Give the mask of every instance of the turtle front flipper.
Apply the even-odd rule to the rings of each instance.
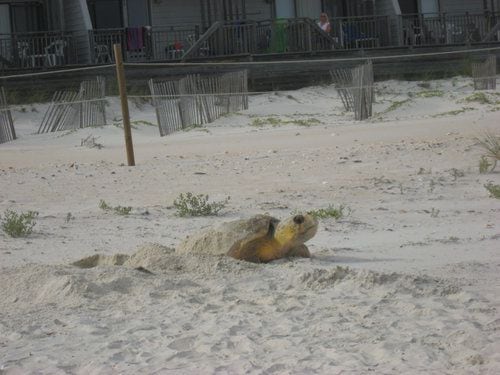
[[[258,244],[254,243],[257,241],[242,241],[240,240],[233,245],[227,254],[229,256],[234,258],[238,260],[244,260],[250,262],[257,263],[261,262],[258,256]]]

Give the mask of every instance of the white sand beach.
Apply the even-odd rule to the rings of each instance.
[[[488,131],[500,135],[500,92],[485,92],[486,101],[475,98],[469,77],[426,82],[378,81],[373,118],[362,122],[353,121],[353,113],[346,113],[333,86],[309,87],[300,90],[251,96],[249,109],[223,118],[206,126],[160,138],[152,106],[131,103],[136,167],[127,167],[117,98],[109,98],[108,117],[115,125],[36,135],[46,104],[16,106],[13,112],[18,140],[0,145],[0,216],[7,210],[40,212],[33,234],[25,238],[12,238],[0,232],[0,374],[415,374],[500,374],[500,200],[491,197],[483,185],[500,183],[500,164],[493,173],[479,174],[478,164],[483,151],[474,139]],[[296,212],[323,208],[345,206],[345,217],[321,219],[317,235],[308,242],[312,259],[284,259],[266,264],[253,264],[222,256],[179,255],[173,250],[186,236],[217,223],[268,213],[282,219]],[[185,192],[208,195],[212,201],[231,200],[218,216],[190,218],[178,217],[172,201]],[[84,270],[70,263],[94,255],[134,255],[125,266],[102,265]],[[132,206],[130,215],[120,215],[99,209],[100,199],[112,206]],[[82,146],[82,140],[91,136],[101,148]]]

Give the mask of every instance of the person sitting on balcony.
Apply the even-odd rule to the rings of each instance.
[[[324,31],[329,34],[330,34],[331,30],[331,27],[328,16],[327,14],[323,12],[323,13],[320,14],[320,19],[318,23],[318,26]]]

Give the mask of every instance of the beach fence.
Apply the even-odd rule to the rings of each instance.
[[[355,120],[364,120],[372,116],[372,112],[374,97],[374,86],[373,88],[374,81],[373,66],[371,61],[368,62],[353,69],[352,73],[353,77],[353,90],[354,106]]]
[[[8,105],[6,97],[4,88],[0,86],[0,144],[8,142],[16,139],[16,135],[13,121],[10,109]]]
[[[336,70],[330,71],[330,75],[335,83],[336,89],[340,97],[346,111],[350,112],[354,112],[354,102],[353,93],[351,89],[352,83],[352,69],[338,69]]]
[[[96,77],[96,79],[81,82],[80,87],[78,92],[68,91],[56,91],[39,127],[38,134],[43,133],[105,125],[106,119],[105,81],[104,77]]]
[[[339,69],[329,72],[335,83],[337,91],[341,99],[346,111],[353,111],[355,115],[355,120],[364,120],[372,116],[372,112],[374,97],[374,87],[373,89],[374,79],[373,66],[370,60],[364,64],[350,69]]]
[[[489,55],[487,59],[484,62],[472,63],[472,73],[474,84],[474,90],[496,90],[496,55]]]
[[[211,123],[226,114],[248,109],[248,74],[245,70],[216,75],[190,75],[178,80],[157,81],[149,79],[149,86],[157,116],[160,134],[164,136],[185,128]]]

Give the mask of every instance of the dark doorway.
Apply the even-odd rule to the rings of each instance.
[[[142,0],[127,0],[128,25],[130,27],[135,27],[146,26],[150,25],[149,8],[149,2]]]
[[[28,32],[33,32],[46,30],[45,14],[43,4],[34,2],[30,3],[11,3],[10,9],[11,13],[11,25],[12,31],[17,33]]]
[[[119,28],[123,27],[123,21],[122,0],[88,0],[88,7],[94,30],[95,29]]]
[[[414,14],[419,13],[418,7],[417,0],[399,0],[400,9],[402,14]]]
[[[351,17],[370,16],[374,14],[374,0],[324,0],[323,5],[324,11],[328,14],[330,18],[339,17]]]

